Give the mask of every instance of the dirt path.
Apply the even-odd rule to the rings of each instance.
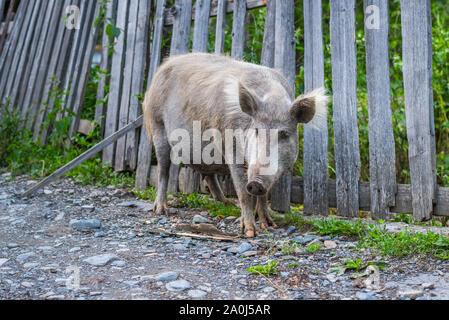
[[[178,224],[208,221],[224,232],[238,232],[237,220],[213,218],[206,212],[188,209],[176,209],[176,213],[167,218],[154,216],[152,212],[147,213],[152,207],[151,203],[139,200],[127,190],[80,186],[67,179],[51,185],[31,199],[18,199],[15,195],[25,190],[33,182],[25,176],[10,182],[8,174],[0,176],[0,299],[384,299],[449,299],[449,262],[430,258],[422,260],[414,259],[389,260],[385,270],[352,280],[350,272],[340,275],[327,272],[332,268],[338,266],[344,258],[356,259],[364,257],[368,260],[384,260],[356,247],[356,243],[342,237],[329,238],[307,235],[281,228],[251,240],[240,239],[233,242],[206,240],[149,233],[150,229],[159,228],[174,232]],[[262,265],[277,259],[277,275],[267,277],[248,272],[249,266]],[[318,243],[327,248],[311,253],[299,251],[288,245],[290,239],[305,243]]]

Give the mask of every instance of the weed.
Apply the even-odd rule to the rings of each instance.
[[[313,244],[308,245],[305,250],[306,252],[310,253],[314,253],[319,250],[322,249],[322,246],[316,243],[311,243]]]
[[[275,275],[278,273],[277,267],[278,263],[278,260],[268,261],[265,265],[256,265],[247,269],[250,273],[256,274]]]

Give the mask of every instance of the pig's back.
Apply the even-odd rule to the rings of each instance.
[[[229,108],[229,100],[238,97],[233,97],[232,88],[241,81],[260,97],[273,90],[281,88],[289,98],[293,100],[293,93],[287,81],[278,71],[258,65],[237,61],[225,56],[211,54],[195,53],[173,57],[166,60],[156,74],[149,92],[151,99],[159,100],[154,105],[153,116],[167,119],[176,115],[183,115],[187,121],[196,121],[201,120],[205,127],[229,127],[236,118],[245,121],[249,121],[248,116],[238,108]]]

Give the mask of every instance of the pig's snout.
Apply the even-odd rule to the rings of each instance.
[[[255,180],[249,182],[246,187],[248,193],[255,196],[262,196],[266,194],[267,193],[267,189],[264,186],[260,181]]]

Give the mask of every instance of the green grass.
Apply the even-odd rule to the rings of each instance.
[[[316,243],[311,243],[313,244],[309,244],[305,249],[306,252],[311,253],[315,253],[317,251],[322,249],[322,246]]]
[[[186,195],[187,194],[180,193],[179,198],[184,205],[185,206],[191,208],[195,208],[207,211],[209,211],[212,217],[213,216],[227,217],[231,216],[240,217],[241,211],[240,207],[232,206],[228,206],[221,202],[215,202],[210,196],[197,193],[190,194]]]
[[[276,268],[278,264],[278,260],[268,261],[265,265],[256,265],[251,267],[247,269],[250,273],[257,274],[272,275],[276,275],[278,272],[277,268]]]

